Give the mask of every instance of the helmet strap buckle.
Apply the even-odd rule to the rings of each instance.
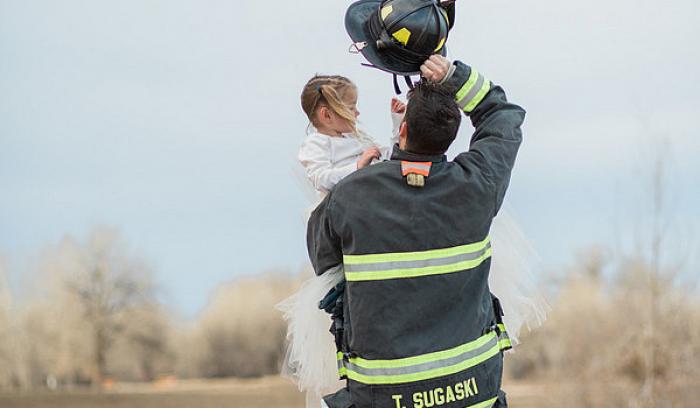
[[[356,42],[351,44],[348,50],[349,53],[354,54],[358,54],[369,44],[366,42]]]

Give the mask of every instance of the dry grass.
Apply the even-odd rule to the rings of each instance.
[[[246,380],[193,380],[179,381],[165,388],[152,384],[118,384],[112,390],[99,394],[91,392],[77,391],[56,393],[0,394],[0,407],[7,408],[122,408],[218,408],[222,407],[241,408],[304,408],[304,398],[291,383],[279,377],[265,377],[265,378]],[[511,406],[521,408],[543,407],[542,402],[546,400],[542,385],[518,382],[506,385]]]

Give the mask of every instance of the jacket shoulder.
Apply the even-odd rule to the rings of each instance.
[[[385,161],[368,166],[362,169],[359,169],[343,179],[336,185],[335,190],[338,191],[351,190],[360,184],[365,184],[366,182],[390,175],[395,172],[395,169],[400,168],[400,162],[391,160],[392,161]],[[400,176],[400,170],[397,174]]]

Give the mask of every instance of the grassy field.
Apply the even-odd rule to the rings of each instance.
[[[211,380],[205,381],[193,380],[172,382],[167,384],[145,385],[118,384],[108,391],[99,394],[87,391],[47,392],[19,394],[0,394],[0,408],[165,408],[304,408],[304,398],[289,381],[278,377],[269,377],[255,380]],[[509,396],[511,406],[526,408],[542,406],[542,392],[538,386],[524,384],[511,384],[506,386]]]

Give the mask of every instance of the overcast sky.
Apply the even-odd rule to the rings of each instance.
[[[278,267],[298,271],[306,261],[302,215],[309,204],[294,174],[299,165],[294,161],[307,124],[297,97],[305,81],[316,72],[347,75],[357,83],[362,124],[375,138],[387,141],[390,129],[388,104],[393,92],[390,76],[361,66],[362,57],[346,52],[350,41],[342,23],[347,1],[242,2],[238,1],[0,1],[0,251],[15,287],[29,271],[33,259],[44,247],[57,244],[66,233],[83,240],[93,225],[117,226],[130,246],[143,254],[154,267],[166,304],[187,316],[195,315],[217,284]],[[472,65],[505,88],[510,98],[528,111],[522,148],[506,205],[540,253],[548,270],[564,267],[579,249],[598,244],[630,250],[649,217],[649,182],[653,160],[659,151],[665,152],[668,180],[671,247],[682,246],[695,266],[700,235],[700,140],[696,125],[700,112],[700,4],[687,0],[662,3],[645,0],[566,2],[547,0],[458,0],[457,24],[449,39],[450,56]],[[466,123],[450,155],[466,149],[472,129]]]

